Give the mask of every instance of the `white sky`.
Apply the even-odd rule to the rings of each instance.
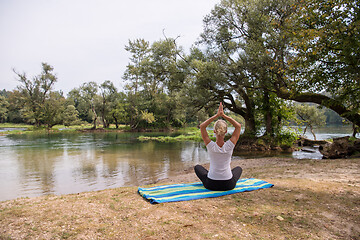
[[[110,80],[120,89],[123,81],[122,77],[129,60],[129,55],[124,48],[128,41],[142,38],[151,42],[163,39],[163,28],[167,37],[175,37],[180,36],[177,43],[187,51],[198,38],[203,28],[203,19],[220,0],[101,0],[0,0],[0,89],[13,90],[19,83],[13,69],[19,72],[25,72],[29,78],[41,73],[41,63],[45,62],[53,66],[59,80],[55,85],[55,90],[62,90],[66,93],[85,82],[94,81],[100,83],[106,80]]]

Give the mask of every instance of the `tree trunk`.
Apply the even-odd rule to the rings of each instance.
[[[107,123],[104,117],[102,117],[103,124],[103,128],[107,128]]]
[[[116,127],[117,130],[118,128],[118,121],[116,117],[115,118],[115,113],[112,114],[112,115],[114,119]]]
[[[308,125],[306,124],[303,134],[305,136]]]
[[[250,98],[245,90],[241,88],[235,88],[236,92],[241,95],[242,99],[244,100],[245,106],[246,107],[239,107],[236,103],[236,102],[234,98],[231,94],[224,95],[220,97],[230,100],[231,103],[224,102],[224,106],[225,106],[231,111],[238,114],[244,118],[245,120],[245,130],[244,134],[249,135],[255,135],[256,133],[256,125],[254,109],[255,104],[254,103],[252,99]]]
[[[244,135],[255,135],[256,133],[256,127],[255,118],[253,117],[248,117],[246,118],[245,119],[245,128]]]
[[[310,130],[313,136],[315,141],[316,141],[316,136],[314,132],[313,127],[312,125],[308,125],[310,126]]]
[[[103,96],[104,101],[103,99],[103,101],[102,110],[101,108],[102,112],[101,110],[101,115],[103,123],[103,128],[107,128],[107,124],[108,125],[105,118],[105,110],[106,102]]]
[[[93,127],[94,131],[96,129],[97,115],[95,110],[95,106],[92,106],[92,110],[94,115],[93,124],[94,124]]]
[[[274,134],[272,122],[272,114],[271,110],[270,105],[269,95],[267,91],[265,91],[264,94],[264,102],[265,120],[265,135],[273,136]]]
[[[355,138],[357,133],[359,132],[359,127],[354,124],[353,125],[353,132],[352,137],[354,137]]]

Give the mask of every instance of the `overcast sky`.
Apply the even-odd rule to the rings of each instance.
[[[151,42],[163,39],[163,28],[167,37],[180,37],[177,42],[187,50],[198,38],[203,28],[203,19],[220,0],[101,0],[0,0],[0,89],[14,90],[19,83],[13,70],[24,72],[30,77],[37,75],[41,72],[41,63],[45,62],[53,66],[59,80],[55,85],[55,90],[62,90],[66,93],[85,82],[93,81],[101,83],[105,80],[110,80],[120,89],[122,85],[122,76],[129,61],[129,55],[124,48],[130,39],[142,38]]]

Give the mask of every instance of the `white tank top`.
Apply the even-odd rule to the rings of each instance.
[[[233,175],[232,174],[230,164],[233,151],[233,150],[235,146],[229,139],[228,141],[226,141],[222,147],[219,147],[215,142],[211,141],[206,147],[209,155],[210,161],[210,168],[208,174],[208,178],[212,179],[213,180],[227,180],[231,179]]]

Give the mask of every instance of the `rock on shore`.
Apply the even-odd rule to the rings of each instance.
[[[360,156],[360,139],[354,139],[347,136],[348,137],[335,138],[332,143],[330,142],[320,146],[319,151],[323,154],[323,158],[328,159],[344,158],[351,157],[356,157]]]

